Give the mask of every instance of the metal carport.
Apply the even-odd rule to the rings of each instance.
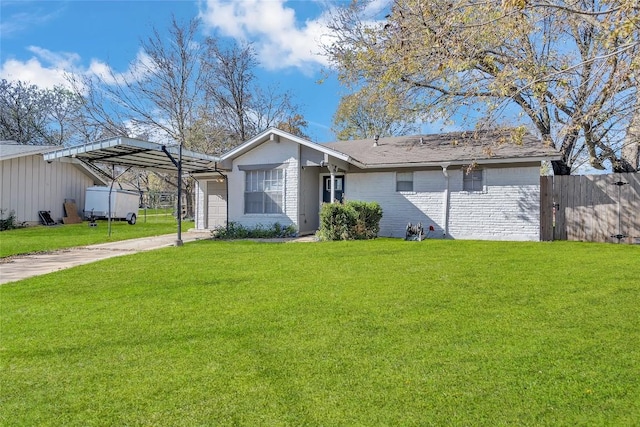
[[[49,162],[66,158],[75,159],[97,170],[96,164],[102,164],[141,168],[154,171],[171,172],[178,172],[178,225],[176,245],[182,245],[181,226],[181,181],[183,172],[191,173],[212,171],[216,170],[217,157],[184,149],[181,145],[165,145],[138,139],[123,137],[117,137],[77,146],[64,148],[44,154],[44,159]]]

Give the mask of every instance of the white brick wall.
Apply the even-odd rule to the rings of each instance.
[[[407,222],[415,223],[420,222],[427,228],[432,225],[438,230],[434,235],[442,236],[442,230],[440,226],[441,220],[444,177],[440,171],[419,171],[414,173],[414,190],[420,191],[397,193],[395,172],[384,172],[347,174],[346,179],[346,196],[348,200],[378,201],[383,209],[383,215],[380,225],[380,236],[395,237],[404,237]]]
[[[485,168],[485,192],[473,193],[462,191],[462,180],[463,174],[461,170],[449,170],[449,237],[461,239],[510,240],[539,240],[539,167],[525,167],[523,168]],[[432,224],[436,230],[429,237],[442,237],[444,232],[444,200],[445,178],[441,170],[414,172],[414,192],[395,192],[395,172],[387,172],[348,174],[346,178],[346,198],[353,200],[376,201],[381,204],[383,211],[380,236],[404,237],[407,223],[421,222],[427,229]]]
[[[473,193],[462,191],[461,185],[462,179],[461,172],[452,175],[452,183],[461,183],[451,194],[449,232],[452,238],[495,240],[539,240],[539,214],[540,192],[539,184],[540,176],[538,167],[529,167],[527,168],[505,168],[485,169],[485,192],[479,193]]]
[[[229,221],[239,223],[247,227],[254,227],[260,225],[268,226],[277,222],[285,226],[293,224],[297,227],[298,209],[298,185],[299,151],[298,144],[281,138],[280,142],[268,141],[259,146],[233,161],[233,170],[228,174],[229,180]],[[238,165],[244,165],[286,163],[287,165],[284,170],[285,189],[283,214],[244,214],[244,198],[245,172],[238,170]]]

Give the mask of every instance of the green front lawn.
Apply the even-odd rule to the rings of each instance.
[[[272,243],[205,241],[122,257],[0,286],[1,316],[0,425],[153,425],[340,426],[408,425],[512,426],[636,425],[640,417],[640,246],[569,243],[519,243],[444,241],[407,242],[382,238],[374,241],[276,244]]]
[[[97,220],[97,227],[89,227],[89,221],[78,224],[71,224],[51,226],[33,226],[0,232],[0,257],[5,257],[13,255],[47,251],[72,247],[94,244],[173,233],[177,231],[177,220],[171,215],[159,211],[146,215],[142,209],[139,213],[136,225],[130,225],[125,221],[111,221],[111,237],[108,232],[108,220]],[[193,221],[183,221],[182,230],[193,228]]]

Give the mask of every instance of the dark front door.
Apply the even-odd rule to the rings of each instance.
[[[343,197],[345,185],[345,180],[343,175],[339,175],[334,177],[335,181],[335,199],[343,203]],[[323,176],[323,202],[327,203],[331,202],[331,176]]]

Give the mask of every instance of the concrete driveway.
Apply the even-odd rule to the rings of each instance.
[[[176,245],[176,233],[173,234],[127,240],[60,250],[52,252],[29,255],[19,255],[0,259],[0,284],[16,281],[73,267],[109,258]],[[201,232],[189,231],[182,233],[182,239],[184,243],[211,237],[209,232]]]

